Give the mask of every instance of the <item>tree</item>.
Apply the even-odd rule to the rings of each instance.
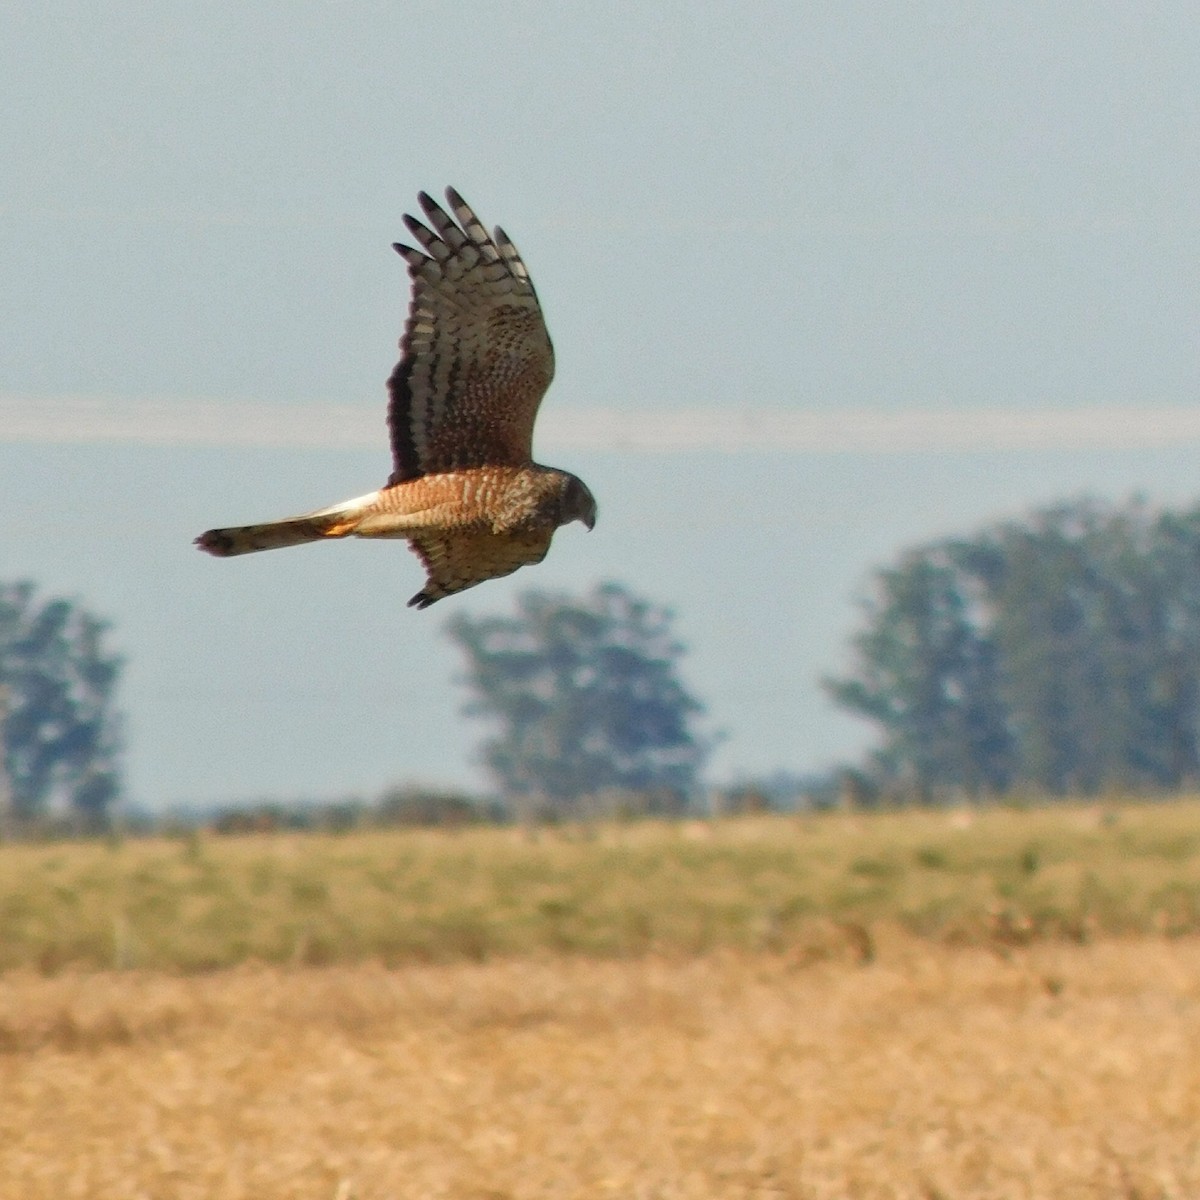
[[[1196,732],[1200,727],[1200,586],[1196,586],[1200,570],[1200,508],[1181,513],[1163,512],[1155,525],[1152,548],[1154,577],[1158,588],[1156,626],[1160,654],[1166,665],[1154,696],[1156,711],[1160,712],[1163,734],[1162,751],[1168,777],[1177,781],[1200,782],[1200,748]]]
[[[1053,794],[1091,794],[1107,787],[1162,789],[1196,781],[1200,759],[1200,512],[1156,513],[1138,499],[1115,508],[1086,500],[1039,511],[1024,519],[995,525],[971,539],[944,542],[909,551],[896,567],[877,572],[874,598],[865,604],[865,626],[854,639],[855,664],[850,674],[825,684],[837,702],[877,723],[884,738],[875,763],[883,778],[925,799],[939,789],[1000,791],[1026,785]]]
[[[108,625],[71,601],[61,599],[39,600],[31,583],[0,584],[0,690],[4,698],[0,737],[3,767],[0,771],[10,808],[8,816],[18,822],[45,813],[55,799],[63,802],[89,827],[101,826],[119,790],[119,721],[112,701],[122,662],[104,645]]]
[[[1173,783],[1161,753],[1164,715],[1156,701],[1157,677],[1166,666],[1161,636],[1162,605],[1169,602],[1157,576],[1150,547],[1155,537],[1152,516],[1135,502],[1120,511],[1081,501],[1036,513],[1024,522],[1007,524],[985,536],[997,565],[988,580],[997,653],[1004,664],[1004,696],[1014,737],[1021,750],[1023,780],[1053,794],[1093,793],[1106,786],[1157,787]]]
[[[515,617],[453,618],[446,629],[467,660],[466,682],[473,696],[465,711],[494,723],[497,732],[483,746],[484,761],[511,804],[524,811],[578,812],[586,799],[605,792],[635,793],[664,808],[681,804],[693,790],[710,745],[693,727],[704,708],[681,683],[678,668],[684,649],[672,634],[673,613],[635,596],[616,583],[606,583],[579,599],[533,592],[519,596]]]
[[[905,554],[898,566],[877,573],[877,596],[865,603],[867,626],[853,641],[859,669],[851,677],[824,682],[834,701],[879,723],[886,737],[877,759],[883,774],[925,802],[946,789],[978,792],[1003,790],[1011,775],[1011,741],[1000,699],[995,647],[978,622],[977,603],[961,576],[956,545]]]

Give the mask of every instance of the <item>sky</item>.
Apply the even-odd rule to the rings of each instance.
[[[447,615],[505,613],[527,588],[577,594],[609,578],[676,611],[686,681],[723,737],[710,769],[714,782],[824,769],[863,754],[873,731],[828,702],[819,680],[845,670],[871,573],[910,547],[1081,494],[1189,505],[1199,499],[1200,113],[1194,102],[1200,11],[1185,3],[711,3],[382,3],[306,1],[0,4],[0,580],[27,578],[108,618],[122,655],[129,799],[140,805],[373,794],[393,782],[486,787]],[[404,608],[422,573],[402,545],[343,542],[217,562],[191,547],[200,530],[303,512],[374,489],[388,476],[384,397],[409,294],[404,264],[390,249],[421,188],[437,194],[449,183],[518,242],[538,289],[556,347],[557,371],[534,442],[539,458],[584,477],[600,503],[597,530],[561,529],[546,562],[418,612]]]

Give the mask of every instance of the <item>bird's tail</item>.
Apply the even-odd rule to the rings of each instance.
[[[302,544],[323,539],[346,537],[355,531],[368,507],[378,496],[377,492],[324,509],[294,517],[253,525],[208,530],[195,539],[195,545],[214,556],[227,557]]]

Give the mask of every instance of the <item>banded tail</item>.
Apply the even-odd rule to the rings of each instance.
[[[208,530],[195,539],[195,545],[216,557],[228,557],[303,544],[324,539],[343,538],[354,533],[368,508],[379,496],[378,491],[328,508],[302,515],[253,525]]]

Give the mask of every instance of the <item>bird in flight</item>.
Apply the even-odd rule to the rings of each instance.
[[[593,529],[597,505],[587,486],[576,476],[532,461],[532,433],[537,411],[554,373],[553,351],[536,294],[518,249],[499,227],[491,237],[458,192],[448,187],[446,197],[455,219],[424,191],[418,195],[428,225],[407,214],[404,222],[421,249],[398,243],[393,247],[407,262],[413,292],[398,363],[389,380],[388,422],[394,467],[387,484],[377,491],[316,511],[263,524],[209,530],[195,539],[201,550],[226,557],[345,536],[406,539],[425,567],[428,579],[408,605],[423,609],[444,597],[543,560],[557,527],[577,520]]]

